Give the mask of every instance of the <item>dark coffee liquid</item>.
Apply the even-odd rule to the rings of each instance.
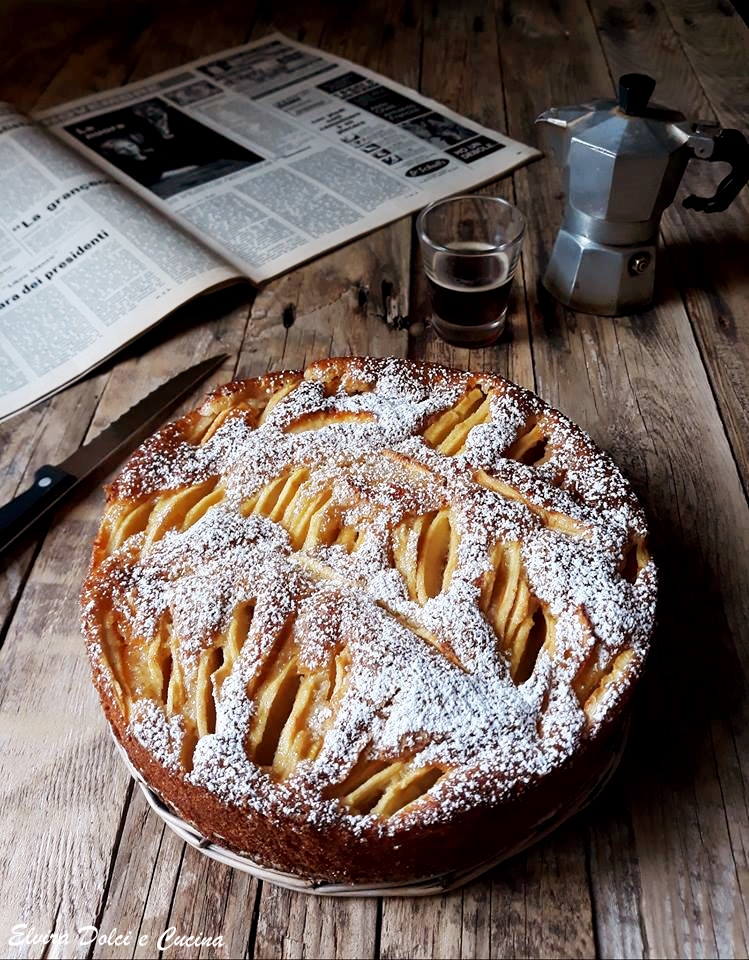
[[[512,280],[508,275],[508,261],[505,254],[499,252],[489,253],[490,248],[478,243],[463,243],[455,246],[455,252],[445,251],[436,256],[433,265],[434,275],[427,278],[433,309],[435,313],[434,324],[439,334],[450,342],[471,345],[484,345],[495,341],[501,333],[509,300]]]
[[[428,284],[434,311],[447,323],[458,326],[479,327],[494,323],[504,314],[508,305],[512,281],[509,280],[502,284],[491,288],[450,287],[439,284],[428,278]]]

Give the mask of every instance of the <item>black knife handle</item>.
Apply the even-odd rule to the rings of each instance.
[[[28,489],[0,508],[0,551],[4,550],[23,533],[34,524],[61,499],[64,494],[77,482],[75,476],[52,465],[44,465],[36,471],[33,485]]]

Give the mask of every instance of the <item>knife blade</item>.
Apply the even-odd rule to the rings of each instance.
[[[97,471],[113,464],[118,455],[133,448],[154,431],[185,396],[225,360],[228,353],[211,357],[183,371],[157,388],[137,403],[90,441],[57,465],[45,464],[35,472],[33,485],[0,508],[0,553],[6,549],[47,514],[78,485]]]

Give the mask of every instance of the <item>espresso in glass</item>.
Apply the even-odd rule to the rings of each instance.
[[[442,337],[448,341],[462,345],[469,341],[477,346],[496,341],[503,331],[512,283],[507,256],[497,250],[488,255],[492,248],[479,242],[459,242],[435,256],[432,276],[426,275],[434,314],[433,323]]]
[[[436,202],[425,208],[418,217],[417,226],[433,312],[432,324],[437,333],[448,342],[459,346],[480,347],[496,343],[504,329],[513,278],[518,260],[524,231],[524,219],[517,209],[506,201],[497,198],[469,195]]]

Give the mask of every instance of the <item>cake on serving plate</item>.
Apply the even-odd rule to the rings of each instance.
[[[320,883],[406,883],[486,866],[534,841],[584,803],[613,767],[621,744],[630,697],[646,656],[655,613],[656,576],[642,511],[622,474],[580,429],[537,397],[498,376],[394,359],[341,358],[315,362],[303,372],[277,372],[217,388],[196,410],[167,426],[140,447],[111,485],[82,595],[82,621],[93,678],[114,735],[143,779],[165,804],[209,841],[267,867]]]

